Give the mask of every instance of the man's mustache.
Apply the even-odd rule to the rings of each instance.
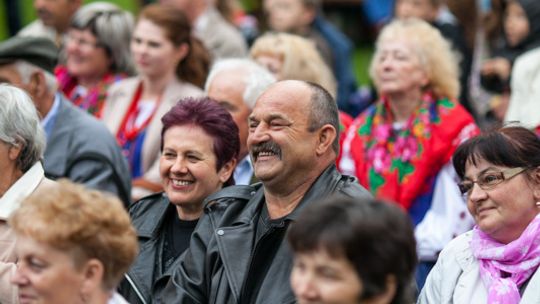
[[[42,9],[37,9],[36,14],[41,18],[51,18],[52,16],[52,15],[48,10]]]
[[[260,152],[270,152],[275,154],[281,159],[282,154],[281,153],[281,149],[279,145],[273,141],[267,141],[259,144],[253,145],[251,146],[250,152],[253,159],[254,160],[256,160]]]

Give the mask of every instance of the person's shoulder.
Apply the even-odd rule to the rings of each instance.
[[[211,44],[209,47],[211,52],[216,52],[218,56],[216,57],[237,57],[246,55],[248,50],[246,42],[239,29],[229,22],[216,10],[207,10],[208,26],[206,33],[211,36],[201,37],[201,40]],[[214,34],[212,36],[208,33]]]
[[[540,47],[537,47],[524,53],[517,57],[515,61],[514,66],[512,73],[513,75],[518,71],[522,69],[533,70],[537,71],[537,69],[540,64]]]
[[[73,105],[67,98],[63,97],[62,103],[58,119],[61,123],[62,133],[66,134],[70,134],[70,146],[73,152],[78,152],[82,153],[88,150],[96,152],[98,154],[110,155],[111,151],[118,152],[116,140],[112,134],[107,128],[104,123],[83,110]]]
[[[235,207],[243,207],[254,197],[258,190],[262,188],[262,183],[258,183],[253,185],[237,185],[226,187],[215,193],[206,198],[204,202],[205,212],[209,213],[213,213],[223,211],[232,205],[238,205]]]
[[[74,127],[78,128],[72,131],[78,133],[78,137],[85,137],[84,140],[97,137],[101,140],[105,139],[103,138],[113,139],[112,134],[111,135],[104,124],[96,118],[83,110],[75,106],[68,100],[64,98],[63,105],[65,112],[66,118],[70,123]]]
[[[112,92],[127,90],[130,91],[134,91],[136,87],[140,81],[140,78],[135,76],[136,77],[130,77],[122,79],[119,80],[111,84],[109,88],[108,89],[109,94]]]
[[[350,197],[355,198],[371,198],[373,197],[371,193],[361,185],[360,186],[359,182],[356,177],[347,175],[342,175],[343,186],[340,189],[340,194]]]
[[[470,245],[472,238],[472,234],[473,234],[472,230],[464,233],[458,236],[448,243],[444,248],[439,255],[439,259],[445,261],[458,259],[456,260],[466,260],[472,258],[472,251]]]
[[[169,206],[169,202],[164,193],[164,192],[157,192],[144,197],[132,203],[129,207],[129,212],[130,216],[135,223],[139,218],[146,217],[151,214],[154,215],[161,212]]]
[[[177,79],[175,79],[167,88],[165,95],[172,98],[175,105],[179,98],[185,97],[189,97],[204,96],[205,94],[203,90],[195,85],[191,83]]]
[[[26,26],[20,30],[17,34],[17,36],[30,36],[43,37],[48,38],[54,41],[55,35],[56,37],[56,32],[53,28],[45,26],[40,19],[37,19]]]

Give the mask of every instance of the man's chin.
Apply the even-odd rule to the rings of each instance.
[[[254,174],[257,178],[259,180],[264,183],[265,182],[272,180],[277,174],[278,170],[275,169],[277,168],[259,168],[255,167],[254,170]]]

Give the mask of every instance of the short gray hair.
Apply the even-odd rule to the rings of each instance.
[[[210,86],[215,76],[221,72],[228,71],[232,73],[245,73],[244,78],[245,89],[243,95],[244,103],[251,109],[253,109],[258,98],[268,87],[276,81],[275,77],[265,68],[261,66],[251,59],[243,58],[230,58],[228,59],[222,59],[217,61],[212,67],[205,83],[205,91],[208,92]]]
[[[340,130],[339,113],[337,104],[328,91],[318,84],[310,82],[306,82],[312,92],[311,99],[308,131],[313,132],[328,124],[332,125],[336,130],[336,137],[331,145],[333,149],[338,155],[339,151],[339,142]]]
[[[44,75],[46,85],[48,90],[52,93],[56,92],[58,85],[56,77],[51,73],[37,66],[22,60],[17,60],[14,64],[15,68],[19,74],[21,80],[24,84],[28,84],[33,73],[39,71],[41,71]]]
[[[39,117],[36,109],[31,99],[23,90],[8,84],[0,84],[0,140],[8,145],[21,147],[21,152],[16,162],[18,169],[25,172],[43,157],[46,144],[45,134],[41,126]]]
[[[71,27],[80,30],[90,30],[96,38],[98,43],[105,48],[112,62],[111,68],[114,73],[125,73],[133,75],[135,71],[129,48],[132,33],[134,26],[134,19],[132,14],[124,10],[113,4],[105,2],[94,2],[82,6],[75,14],[71,22]]]

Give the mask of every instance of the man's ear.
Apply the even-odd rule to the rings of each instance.
[[[317,131],[318,133],[318,144],[315,151],[317,155],[318,156],[323,155],[328,149],[332,149],[332,145],[337,135],[337,131],[336,130],[332,125],[328,124],[327,124],[323,126]]]
[[[47,94],[48,90],[44,72],[38,70],[33,72],[30,78],[28,86],[29,92],[28,92],[34,100],[35,103],[37,101],[35,100],[40,100]]]

